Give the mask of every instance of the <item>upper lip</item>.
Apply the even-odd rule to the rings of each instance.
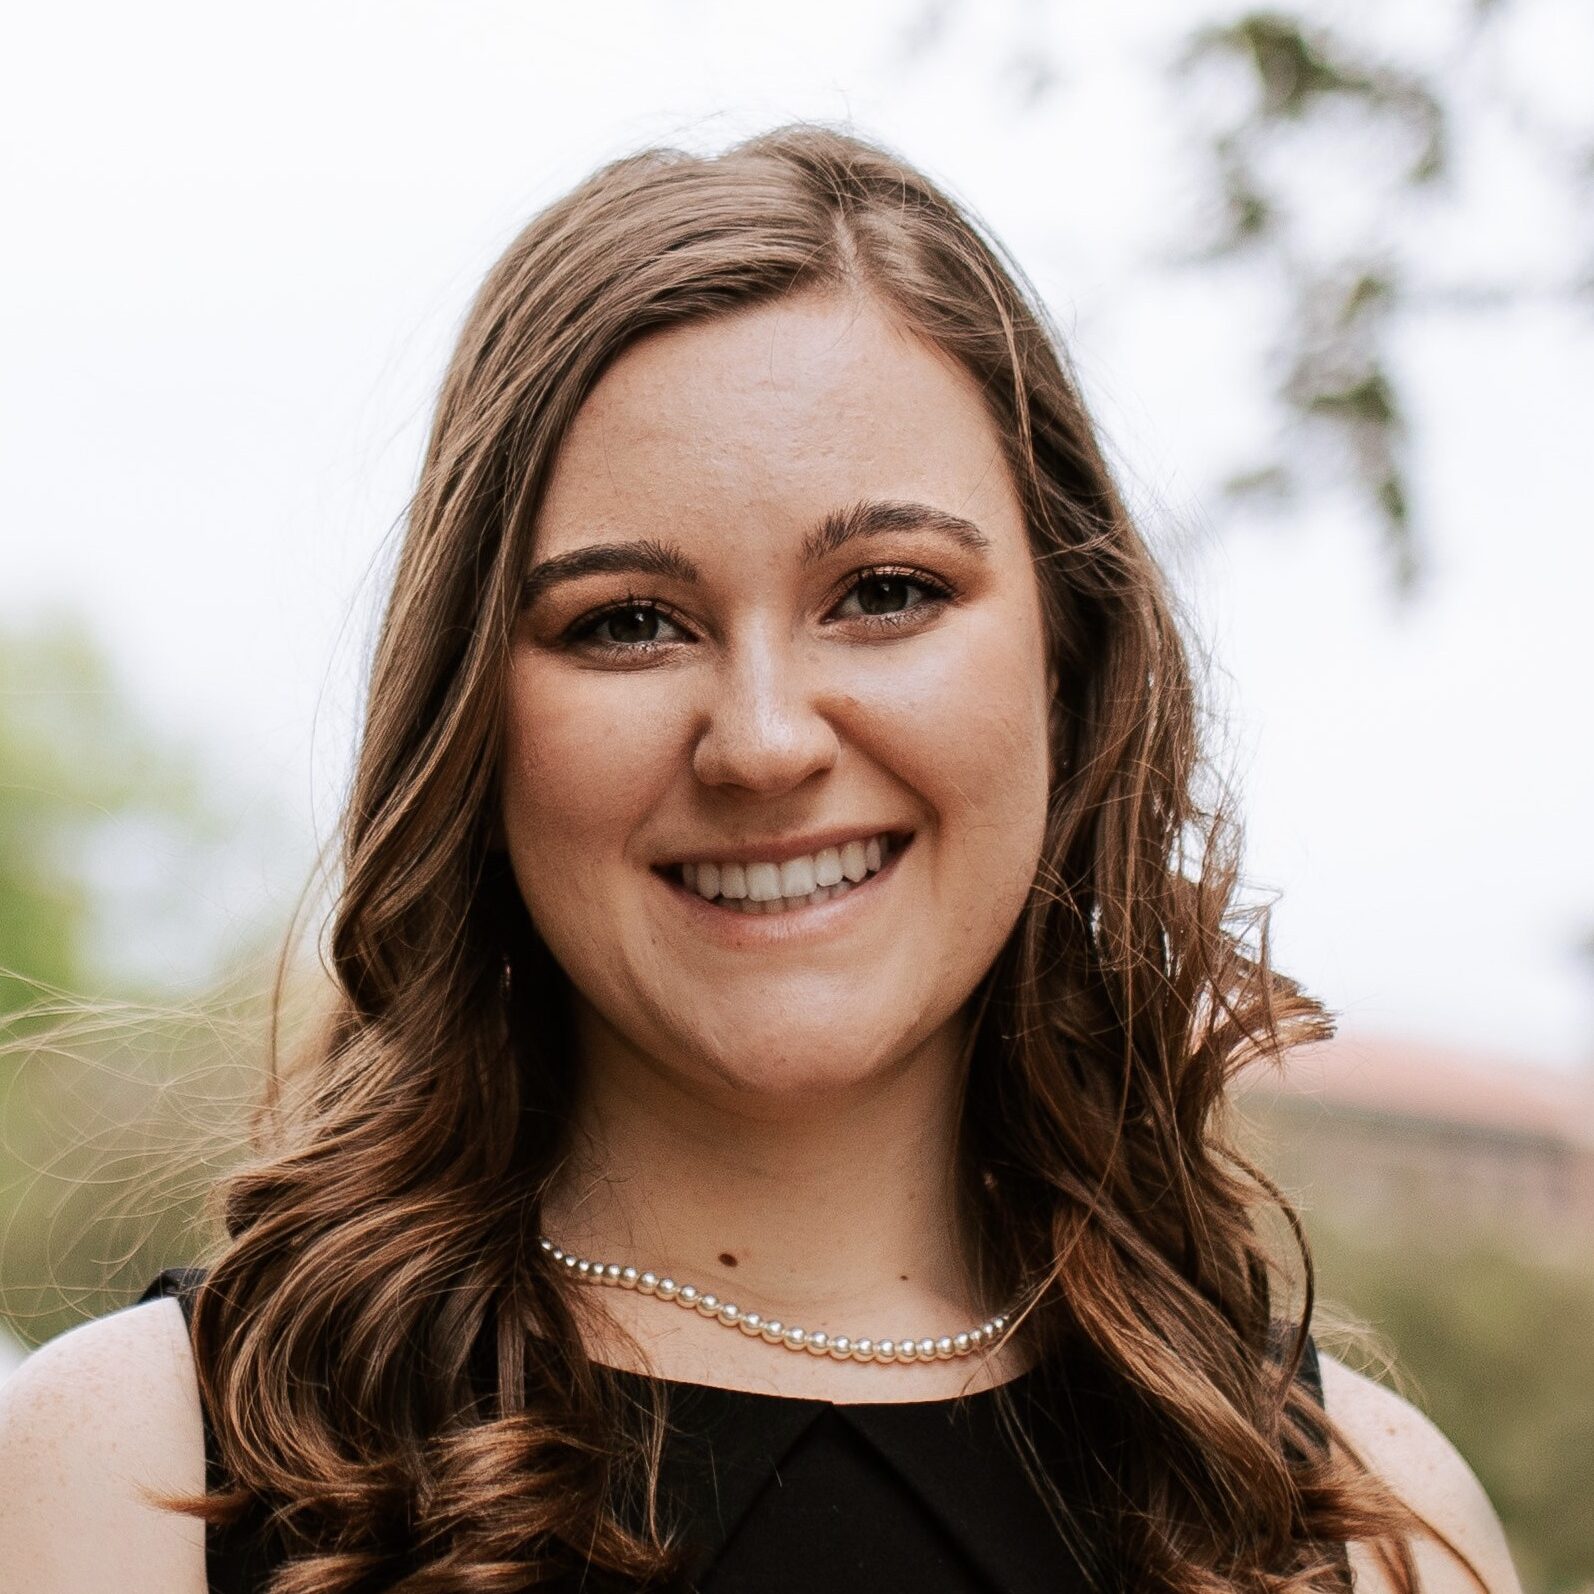
[[[845,825],[799,835],[741,844],[716,843],[713,847],[668,855],[655,867],[668,868],[688,863],[733,863],[748,864],[758,862],[782,863],[792,859],[817,853],[829,847],[839,847],[850,841],[865,841],[875,836],[908,837],[913,827],[888,822],[871,826]]]

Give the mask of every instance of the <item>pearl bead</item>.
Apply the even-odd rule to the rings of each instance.
[[[734,1304],[721,1302],[717,1295],[628,1264],[606,1263],[576,1256],[543,1235],[538,1240],[541,1251],[576,1276],[594,1283],[631,1289],[679,1304],[717,1322],[774,1345],[835,1359],[886,1364],[949,1359],[988,1347],[1007,1330],[1009,1319],[1000,1313],[971,1329],[938,1337],[877,1341],[785,1326],[777,1319],[766,1319],[756,1312],[744,1312]]]

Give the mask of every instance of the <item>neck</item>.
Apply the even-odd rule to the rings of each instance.
[[[543,1204],[542,1229],[556,1243],[582,1256],[666,1274],[768,1315],[817,1314],[842,1322],[911,1320],[960,1327],[996,1307],[976,1298],[955,1157],[963,1062],[960,1029],[949,1027],[883,1074],[839,1089],[776,1101],[685,1076],[637,1053],[606,1028],[582,1047],[582,1069],[569,1158]]]

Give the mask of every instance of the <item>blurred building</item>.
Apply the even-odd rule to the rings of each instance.
[[[1241,1088],[1242,1111],[1255,1130],[1263,1163],[1303,1210],[1322,1209],[1357,1225],[1364,1233],[1396,1241],[1418,1227],[1426,1240],[1494,1235],[1548,1254],[1594,1256],[1594,1079],[1586,1074],[1558,1073],[1505,1057],[1466,1053],[1425,1043],[1357,1037],[1297,1049],[1282,1072],[1254,1069]]]

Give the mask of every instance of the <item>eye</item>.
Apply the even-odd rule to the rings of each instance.
[[[590,645],[602,653],[644,653],[678,638],[660,634],[661,627],[681,631],[657,605],[647,600],[629,599],[622,604],[610,607],[580,620],[567,632],[565,640],[570,645]]]
[[[856,597],[859,608],[843,617],[893,625],[916,615],[919,610],[935,608],[952,597],[950,588],[918,571],[883,568],[860,572],[841,605],[842,610]],[[918,601],[912,601],[911,595],[916,592],[925,595]]]
[[[628,596],[624,601],[588,614],[572,624],[562,638],[563,646],[616,659],[646,659],[692,636],[653,600]],[[912,569],[878,568],[859,572],[835,611],[837,617],[868,628],[887,630],[914,624],[952,599],[952,589],[925,573]],[[848,613],[848,605],[857,600],[858,608]]]

